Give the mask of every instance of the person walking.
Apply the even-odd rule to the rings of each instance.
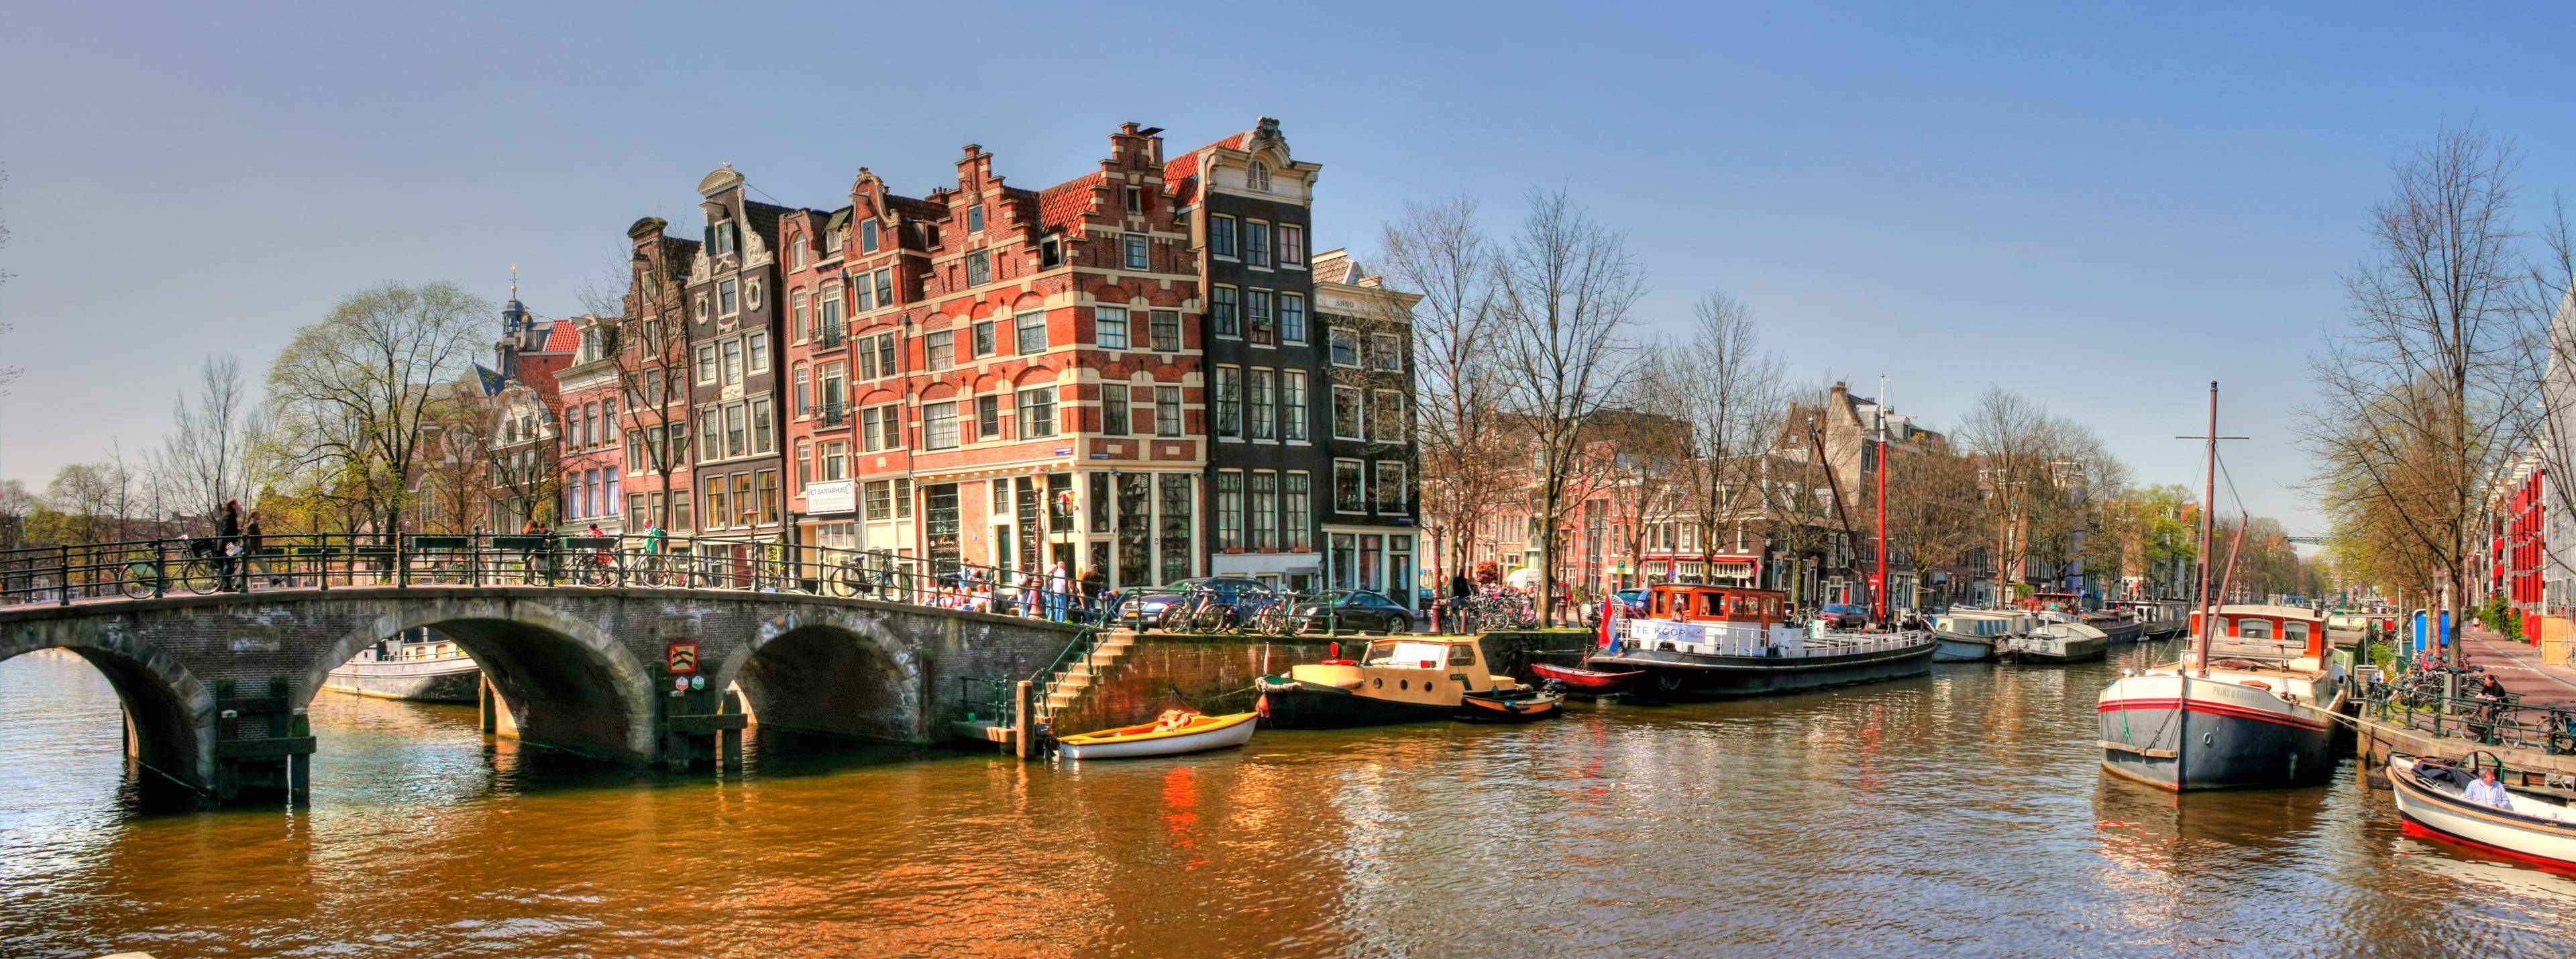
[[[238,591],[236,577],[242,565],[239,560],[242,529],[242,513],[238,500],[227,500],[221,508],[218,524],[216,548],[220,591]]]
[[[241,561],[244,567],[243,580],[246,585],[250,565],[264,550],[264,536],[260,513],[254,509],[248,514],[248,518],[243,530],[243,544]],[[268,586],[277,586],[277,577],[270,576]]]

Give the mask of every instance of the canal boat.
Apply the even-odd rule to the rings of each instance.
[[[1646,675],[1642,670],[1607,671],[1589,668],[1588,662],[1585,666],[1563,666],[1545,663],[1533,663],[1530,668],[1537,678],[1557,684],[1566,695],[1578,698],[1591,698],[1620,693]]]
[[[2102,764],[2111,773],[2168,789],[2181,790],[2296,786],[2323,782],[2332,771],[2331,727],[2351,690],[2342,668],[2325,655],[2322,619],[2304,607],[2232,605],[2217,608],[2205,627],[2196,613],[2194,629],[2252,641],[2231,644],[2225,656],[2214,656],[2206,634],[2200,650],[2175,662],[2122,675],[2097,697]],[[2295,655],[2280,655],[2274,637],[2295,643]]]
[[[346,663],[326,673],[323,689],[349,694],[428,702],[473,703],[478,700],[480,669],[462,649],[424,628],[378,642],[363,650]]]
[[[2458,765],[2401,753],[2390,753],[2387,771],[2396,805],[2404,821],[2447,840],[2485,852],[2564,869],[2576,869],[2576,805],[2567,793],[2506,786],[2508,808],[2500,808],[2468,800],[2464,791],[2478,776]]]
[[[1963,662],[1992,660],[1998,658],[2000,646],[2012,637],[2029,632],[2036,624],[2028,614],[2015,610],[1955,609],[1932,618],[1931,631],[1937,644],[1933,662]]]
[[[1928,673],[1938,643],[1929,631],[1886,632],[1803,630],[1781,621],[1784,594],[1766,590],[1686,584],[1658,584],[1648,592],[1648,615],[1628,622],[1614,649],[1592,656],[1593,667],[1643,671],[1646,675],[1626,695],[1651,700],[1715,699],[1787,693],[1909,677]]]
[[[1217,716],[1204,715],[1192,710],[1166,710],[1155,722],[1058,738],[1058,755],[1072,760],[1166,756],[1237,747],[1249,742],[1257,726],[1257,714],[1250,712]]]
[[[2105,658],[2110,640],[2103,632],[2086,623],[2078,621],[2044,622],[2027,633],[2009,637],[1999,645],[1999,658],[2009,662],[2053,664],[2086,662]]]
[[[1287,673],[1265,676],[1256,682],[1264,725],[1281,728],[1336,728],[1455,718],[1513,722],[1555,715],[1563,697],[1489,671],[1482,648],[1474,637],[1405,636],[1371,640],[1357,660],[1334,658],[1318,663],[1295,665]]]

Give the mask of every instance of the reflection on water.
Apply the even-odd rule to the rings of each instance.
[[[2067,668],[1946,665],[1924,679],[1803,697],[1676,707],[1597,706],[1533,727],[1429,725],[1340,732],[1265,732],[1246,750],[1182,759],[1027,766],[982,755],[872,749],[818,755],[753,745],[745,773],[672,777],[574,763],[477,735],[472,709],[326,696],[315,702],[314,804],[301,812],[149,813],[120,761],[112,693],[87,665],[55,653],[0,662],[0,952],[80,956],[130,948],[180,955],[596,955],[1529,954],[2184,954],[2319,955],[2564,954],[2576,928],[2576,879],[2467,856],[2402,834],[2387,800],[2342,777],[2325,789],[2177,797],[2098,774],[2091,703],[2120,662]]]

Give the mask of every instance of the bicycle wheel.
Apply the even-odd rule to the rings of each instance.
[[[846,565],[835,568],[830,580],[830,587],[833,594],[842,598],[855,598],[860,594],[862,586],[859,580],[859,574]]]
[[[160,578],[154,564],[142,560],[125,565],[121,590],[128,597],[138,599],[148,598],[153,595],[155,582]]]
[[[218,570],[214,563],[202,557],[191,557],[182,567],[177,583],[195,594],[207,594],[216,590],[221,584]]]

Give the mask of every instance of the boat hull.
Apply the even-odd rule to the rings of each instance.
[[[1659,701],[1711,700],[1796,693],[1826,688],[1907,678],[1928,673],[1938,643],[1927,638],[1921,643],[1896,649],[1839,655],[1792,658],[1702,655],[1643,649],[1594,659],[1597,664],[1644,671],[1647,675],[1627,693],[1628,697]]]
[[[1936,631],[1934,635],[1937,644],[1933,657],[1933,662],[1960,662],[1991,661],[1997,657],[1996,642],[1991,638]]]
[[[2287,703],[2268,693],[2235,684],[2165,675],[2123,677],[2103,693],[2097,704],[2103,768],[2116,775],[2175,791],[2218,789],[2296,787],[2323,783],[2331,776],[2333,755],[2329,713],[2308,706]]]
[[[2478,805],[2418,782],[2412,758],[2392,755],[2388,773],[2395,802],[2403,818],[2443,838],[2487,852],[2563,868],[2576,869],[2576,824],[2548,822]]]
[[[1222,723],[1173,735],[1164,735],[1151,738],[1127,738],[1093,742],[1082,741],[1083,737],[1072,737],[1058,742],[1058,755],[1073,760],[1167,756],[1236,747],[1249,743],[1258,723],[1252,714],[1243,714],[1238,717],[1225,717]]]
[[[2085,638],[2046,646],[2015,646],[2002,651],[2001,656],[2008,661],[2039,664],[2068,664],[2101,660],[2107,655],[2107,641],[2099,638]]]
[[[1645,674],[1634,670],[1612,672],[1534,662],[1529,668],[1537,677],[1562,684],[1564,694],[1576,697],[1594,697],[1618,693],[1635,684]]]
[[[2105,638],[2108,643],[2119,644],[2139,642],[2146,638],[2146,624],[2135,619],[2110,625],[2090,624],[2105,634]]]
[[[323,688],[336,692],[376,697],[430,702],[473,703],[478,701],[480,670],[470,658],[378,662],[351,662],[327,673]]]
[[[1350,690],[1304,682],[1263,682],[1260,687],[1265,704],[1264,724],[1276,728],[1344,728],[1448,719],[1457,708],[1457,704],[1408,702],[1362,695]]]
[[[1558,715],[1564,699],[1563,695],[1552,693],[1525,693],[1506,695],[1468,694],[1462,697],[1455,716],[1464,721],[1494,723],[1517,723],[1530,722]]]

